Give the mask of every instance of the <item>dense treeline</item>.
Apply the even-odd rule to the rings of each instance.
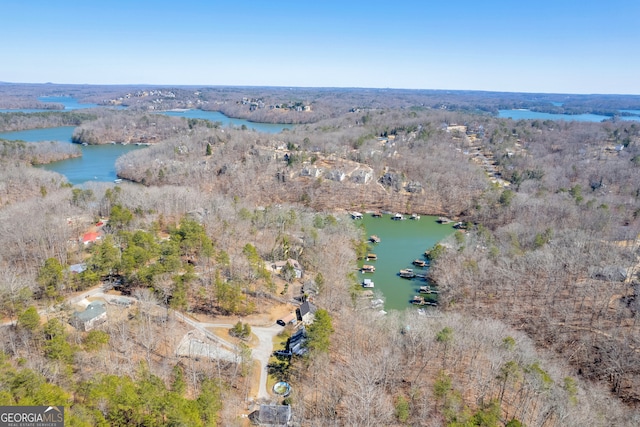
[[[79,147],[71,145],[65,142],[53,141],[46,142],[30,143],[22,141],[9,141],[0,139],[0,157],[3,161],[12,160],[17,160],[34,165],[44,164],[75,157],[80,157],[82,153]]]
[[[13,112],[11,113],[0,113],[0,131],[4,132],[21,130],[42,128],[64,126],[77,126],[86,121],[94,120],[98,117],[94,113],[80,112],[45,112],[31,113]]]
[[[158,114],[131,113],[117,110],[111,111],[101,111],[96,120],[83,123],[74,130],[72,140],[76,143],[96,144],[117,143],[154,143],[179,134],[185,134],[190,122],[193,127],[193,121],[188,121],[184,119]]]

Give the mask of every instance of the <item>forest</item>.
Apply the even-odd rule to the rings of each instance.
[[[4,320],[0,349],[0,404],[64,405],[67,425],[246,425],[258,402],[290,405],[293,425],[404,426],[630,426],[640,424],[640,372],[638,252],[640,225],[640,122],[613,119],[600,123],[496,118],[497,108],[537,108],[532,102],[560,102],[573,113],[639,108],[637,97],[580,96],[351,89],[96,87],[1,85],[2,107],[33,108],[44,93],[72,96],[100,107],[73,112],[0,113],[0,131],[74,125],[74,142],[94,144],[122,141],[151,145],[120,157],[115,166],[122,183],[68,184],[64,176],[31,166],[78,154],[72,145],[0,141],[0,312]],[[447,216],[465,225],[432,251],[428,279],[440,290],[438,306],[421,315],[412,309],[378,316],[355,279],[356,261],[368,236],[348,216],[354,210]],[[270,376],[289,382],[294,391],[288,398],[257,402],[255,389],[261,368],[255,334],[306,298],[318,308],[315,322],[308,326],[305,355],[269,359]],[[246,325],[244,337],[225,332],[221,338],[235,342],[230,358],[184,357],[175,350],[193,330],[185,317],[207,324]],[[199,120],[161,116],[150,112],[176,108],[203,108],[257,121],[297,124],[293,129],[270,135]],[[106,295],[108,320],[89,332],[73,326],[76,296],[99,289]],[[298,279],[291,268],[275,271],[272,264],[289,258],[305,269]],[[295,331],[287,325],[273,342],[285,342]],[[101,237],[89,244],[80,239],[90,231]],[[117,301],[133,301],[132,307],[119,307]]]

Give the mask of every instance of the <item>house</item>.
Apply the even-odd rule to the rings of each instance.
[[[300,176],[306,176],[314,178],[317,178],[321,176],[323,172],[321,168],[314,167],[310,166],[307,166],[303,167],[300,173]]]
[[[101,237],[100,233],[96,232],[87,232],[82,236],[81,240],[83,244],[88,245],[89,243],[93,243],[100,239]]]
[[[105,322],[107,319],[107,314],[105,304],[103,301],[94,301],[89,304],[83,312],[75,312],[71,317],[70,322],[73,326],[82,331],[90,331],[100,324]]]
[[[364,170],[360,169],[353,172],[350,176],[352,182],[359,184],[366,184],[373,179],[373,174],[372,172],[368,170]]]
[[[305,301],[296,311],[298,320],[305,324],[309,324],[313,322],[317,308],[312,304],[308,301]]]
[[[312,295],[316,295],[319,293],[317,284],[313,281],[307,281],[302,285],[301,289],[301,293],[306,294],[310,296]]]
[[[258,411],[252,412],[249,416],[250,420],[256,425],[268,427],[285,427],[291,425],[291,420],[292,416],[291,407],[288,405],[272,405],[262,404]]]
[[[334,169],[327,172],[325,176],[328,179],[334,181],[341,182],[346,178],[346,174],[343,171]]]
[[[303,269],[299,262],[293,259],[288,259],[284,261],[277,261],[272,264],[272,268],[276,273],[280,273],[285,266],[290,265],[293,269],[295,273],[295,277],[298,279],[302,278],[303,273]]]
[[[305,345],[307,339],[306,332],[304,326],[302,326],[291,336],[287,342],[287,347],[286,349],[288,353],[293,354],[300,356],[306,354],[308,350]]]
[[[72,273],[77,274],[81,273],[86,270],[87,266],[86,267],[86,263],[77,263],[79,264],[74,264],[69,266],[69,271]]]

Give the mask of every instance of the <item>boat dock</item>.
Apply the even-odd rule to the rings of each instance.
[[[413,270],[414,269],[401,269],[399,273],[400,277],[405,278],[412,278],[416,277],[416,275]]]
[[[432,288],[428,285],[424,285],[426,286],[420,286],[419,291],[420,294],[428,294],[426,295],[433,294],[438,294],[439,292],[439,291],[431,289]]]
[[[411,300],[411,304],[416,305],[422,306],[425,305],[433,306],[437,306],[437,303],[435,302],[428,301],[423,297],[419,295],[415,295]]]
[[[371,273],[375,272],[375,266],[366,264],[362,266],[361,271],[363,273]]]

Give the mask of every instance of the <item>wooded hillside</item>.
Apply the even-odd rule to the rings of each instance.
[[[36,153],[27,143],[4,143],[0,176],[0,311],[4,317],[1,347],[0,401],[4,404],[64,404],[74,425],[147,425],[151,424],[242,425],[260,374],[255,333],[246,340],[217,331],[197,329],[193,324],[251,324],[252,329],[273,327],[276,312],[290,312],[308,297],[318,309],[317,322],[308,327],[307,355],[270,361],[269,372],[291,384],[295,393],[288,397],[295,425],[389,425],[584,426],[637,425],[640,394],[638,303],[638,235],[640,231],[640,126],[631,120],[593,123],[498,119],[488,114],[427,108],[439,93],[394,98],[404,109],[378,104],[381,94],[346,90],[335,110],[318,108],[338,93],[317,91],[286,100],[282,92],[238,89],[197,94],[202,102],[225,96],[239,111],[257,101],[311,105],[317,120],[274,135],[207,123],[139,112],[98,110],[86,116],[0,114],[0,121],[12,130],[72,123],[83,142],[152,141],[151,147],[130,152],[116,162],[118,176],[133,182],[68,185],[62,176],[31,167],[32,158],[54,158],[59,146]],[[440,289],[439,306],[421,316],[412,310],[380,316],[363,295],[354,275],[358,250],[367,239],[346,213],[353,210],[447,215],[465,225],[434,252],[428,276]],[[71,326],[79,309],[74,297],[93,289],[107,299],[107,319],[92,331]],[[179,355],[180,342],[221,342],[234,339],[230,354],[212,359]],[[164,89],[154,95],[164,103],[184,101],[193,88]],[[299,280],[290,267],[277,272],[273,264],[293,259],[305,272]],[[152,96],[148,88],[129,88],[141,100]],[[302,286],[316,288],[318,295],[301,292]],[[481,101],[477,94],[465,99],[470,105]],[[80,298],[89,305],[96,297]],[[285,327],[281,339],[293,333]]]

